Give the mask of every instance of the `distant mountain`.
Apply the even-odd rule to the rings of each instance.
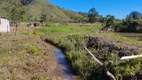
[[[130,13],[129,17],[134,18],[142,18],[142,13],[135,11],[134,11]]]

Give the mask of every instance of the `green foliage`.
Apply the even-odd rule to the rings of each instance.
[[[40,17],[40,23],[43,23],[47,21],[47,16],[43,10],[42,11]]]
[[[69,61],[71,65],[71,68],[74,73],[75,74],[81,76],[81,79],[84,80],[103,80],[104,77],[105,79],[105,73],[99,65],[93,61],[90,55],[84,50],[84,46],[85,46],[87,41],[84,37],[84,35],[88,34],[92,35],[91,32],[92,30],[96,30],[100,28],[98,27],[69,27],[59,26],[55,27],[51,26],[53,27],[47,27],[35,29],[34,32],[42,32],[46,34],[46,38],[59,46],[65,49],[65,51],[67,58]],[[104,51],[100,53],[97,51],[102,48],[103,44],[101,41],[96,42],[96,44],[100,47],[97,49],[94,48],[90,49],[92,53],[98,57],[107,67],[116,77],[119,80],[123,80],[124,77],[127,77],[136,75],[142,68],[141,63],[142,65],[142,60],[140,59],[124,61],[119,61],[119,57],[115,52],[115,51],[111,53],[108,50],[108,48],[103,48]],[[101,36],[105,37],[118,41],[126,41],[127,43],[129,42],[133,44],[142,44],[142,43],[138,42],[138,41],[126,38],[121,36],[117,34],[111,33],[98,33],[100,34],[95,34],[95,36]],[[119,48],[118,49],[122,48],[121,45],[119,45],[115,47]],[[119,23],[119,20],[118,22],[115,23]]]
[[[85,40],[83,35],[81,34],[75,34],[77,33],[68,35],[68,38],[73,42],[74,46],[76,49],[77,50],[79,50],[81,48],[82,49],[85,44],[86,46],[86,41],[88,40]]]
[[[142,69],[141,62],[142,64],[142,60],[138,59],[134,59],[136,60],[129,60],[123,63],[119,64],[119,66],[117,66],[113,67],[113,69],[115,72],[116,76],[127,77],[131,76],[135,76],[139,71],[140,70]],[[130,64],[127,64],[128,63]],[[120,76],[120,74],[121,74],[121,75]]]
[[[91,8],[89,11],[88,18],[90,20],[87,20],[91,23],[94,23],[98,21],[97,16],[98,18],[98,13],[95,8]]]
[[[88,34],[93,30],[101,29],[103,27],[69,27],[59,26],[55,27],[51,26],[53,27],[47,27],[35,29],[34,32],[39,32],[48,33],[48,35],[46,35],[48,40],[49,40],[53,42],[59,46],[65,48],[65,53],[66,51],[67,58],[71,64],[72,67],[71,68],[75,74],[80,75],[81,77],[81,79],[86,80],[90,77],[92,78],[92,74],[96,71],[97,72],[99,72],[100,69],[97,69],[100,67],[95,63],[94,65],[93,59],[92,61],[89,55],[88,57],[88,53],[84,50],[84,46],[85,46],[87,41],[84,37],[85,34]],[[100,73],[95,73],[98,74]]]
[[[34,47],[32,47],[31,49],[30,47],[29,53],[32,53],[34,55],[38,54],[38,49]]]
[[[80,50],[72,52],[70,52],[68,54],[68,56],[72,55],[73,56],[71,60],[72,60],[71,64],[72,62],[72,69],[78,72],[77,74],[81,75],[81,76],[83,80],[87,80],[88,77],[92,75],[94,64],[93,66],[93,61],[92,61],[88,59],[89,57],[85,55],[87,55],[86,51]]]
[[[142,19],[133,19],[129,17],[126,17],[126,20],[123,20],[123,21],[119,23],[114,25],[115,29],[115,31],[122,32],[142,32],[142,23],[141,25]]]
[[[100,16],[100,23],[105,23],[106,21],[104,17],[102,16]]]
[[[21,3],[20,0],[13,0],[15,1],[11,0],[5,0],[1,1],[4,2],[0,4],[2,5],[0,5],[5,12],[9,19],[13,21],[11,22],[15,22],[15,23],[25,20],[25,16],[26,12],[24,7]]]
[[[50,27],[46,27],[35,29],[34,30],[35,33],[39,32],[46,33],[63,33],[67,34],[72,33],[81,33],[85,34],[86,33],[90,33],[90,31],[102,29],[104,27],[102,26],[90,26],[82,27],[74,26],[76,27],[66,26],[48,26]]]
[[[58,22],[62,22],[66,21],[68,22],[72,21],[74,22],[78,22],[83,19],[83,20],[85,19],[86,21],[87,16],[83,16],[83,15],[76,12],[71,11],[63,9],[64,8],[60,8],[52,4],[46,0],[26,0],[28,1],[22,0],[12,0],[10,1],[16,2],[14,1],[19,1],[18,3],[20,2],[24,7],[25,8],[27,9],[25,10],[28,14],[26,16],[27,21],[31,21],[29,20],[35,21],[39,21],[41,16],[40,14],[41,14],[43,10],[44,12],[44,14],[48,16],[48,20],[52,20]],[[8,5],[7,3],[9,0],[0,0],[0,5],[1,3],[2,2],[5,6],[6,7],[7,5],[7,8],[11,8],[15,5],[10,6],[8,2]],[[0,9],[0,16],[8,17],[8,15],[4,14],[8,12],[6,12],[2,10],[1,11],[1,6]],[[6,1],[6,5],[5,4]],[[18,6],[17,8],[19,8]]]
[[[41,23],[46,22],[47,18],[47,15],[41,15],[40,20]]]
[[[30,19],[35,20],[35,18],[38,20],[40,20],[41,15],[40,15],[44,10],[44,14],[47,15],[48,19],[48,20],[52,20],[56,22],[61,22],[68,21],[66,22],[71,21],[76,21],[77,19],[86,18],[84,17],[80,14],[79,14],[76,12],[71,11],[67,10],[65,10],[62,8],[56,6],[52,4],[46,0],[34,0],[31,2],[32,3],[24,6],[27,8],[27,12],[32,15],[32,18]]]
[[[106,18],[106,26],[109,27],[114,25],[114,23],[115,17],[110,15],[107,15]]]

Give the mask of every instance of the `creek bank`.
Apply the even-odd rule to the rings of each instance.
[[[73,80],[73,75],[70,70],[69,65],[66,60],[66,57],[63,52],[59,49],[54,49],[54,53],[56,60],[57,64],[54,72],[52,72],[54,73],[50,75],[52,76],[55,77],[53,76],[57,76],[62,77],[59,79],[64,80]]]
[[[85,38],[88,39],[87,44],[86,43],[87,47],[88,48],[92,51],[93,50],[95,50],[95,52],[93,52],[96,57],[97,55],[97,58],[103,62],[109,60],[109,58],[113,58],[114,57],[108,55],[113,54],[114,54],[118,56],[119,58],[118,57],[119,61],[121,57],[125,56],[136,55],[142,52],[142,49],[140,47],[132,45],[126,44],[121,41],[117,41],[103,37],[94,37],[88,36],[86,37]],[[53,45],[58,47],[65,51],[65,53],[69,53],[65,55],[67,56],[68,54],[68,60],[71,61],[71,67],[74,71],[72,72],[76,72],[79,71],[80,67],[78,68],[79,67],[75,67],[80,65],[78,63],[78,65],[76,64],[74,67],[73,65],[75,62],[76,61],[84,60],[79,63],[83,65],[86,65],[86,68],[88,68],[88,69],[84,69],[84,71],[86,71],[90,70],[89,66],[94,64],[95,63],[84,64],[83,61],[86,63],[87,61],[87,63],[91,60],[88,60],[88,58],[91,57],[87,55],[89,54],[85,54],[84,49],[83,51],[83,47],[82,45],[78,46],[74,45],[74,47],[78,50],[73,52],[70,53],[70,52],[66,50],[69,47],[58,46],[60,45],[64,43],[65,42],[59,41],[59,43],[54,43],[54,41],[50,40],[45,40],[45,41],[50,43],[53,44]],[[141,69],[137,69],[140,71],[138,72],[137,70],[137,72],[135,71],[134,73],[137,73],[133,75],[135,76],[132,76],[128,74],[128,76],[123,75],[123,73],[121,73],[122,72],[124,71],[125,73],[125,66],[126,66],[130,67],[130,68],[127,69],[129,69],[128,73],[132,71],[133,72],[133,71],[132,69],[131,71],[131,65],[137,63],[135,64],[139,63],[136,61],[134,62],[130,60],[131,61],[127,61],[123,63],[119,62],[115,66],[111,66],[111,64],[109,64],[105,66],[110,68],[108,69],[113,73],[118,76],[117,74],[117,70],[119,72],[119,69],[123,69],[120,72],[121,76],[123,79],[124,80],[136,80],[141,79],[139,78],[138,77],[142,77],[141,73],[140,72]],[[97,69],[101,69],[99,67],[95,69],[99,71],[96,72],[94,71],[96,66],[95,67],[91,67],[91,69],[93,69],[94,72],[90,72],[90,76],[87,77],[91,80],[92,80],[94,76],[96,78],[98,76],[104,76],[100,74],[102,74],[101,70],[100,71]],[[78,42],[76,42],[76,43],[80,44],[82,43],[78,43],[82,41],[79,41],[77,41],[78,36],[77,35],[77,39],[74,39],[74,36],[72,39]],[[83,56],[84,56],[88,57],[87,59]],[[135,79],[136,76],[138,78],[138,79]],[[83,38],[81,38],[81,40],[85,39]],[[118,70],[114,69],[112,68],[118,68],[116,69]],[[80,52],[78,49],[79,46]],[[98,79],[102,79],[103,77],[102,78],[98,78]],[[71,51],[73,51],[72,48]],[[111,60],[112,62],[114,61],[112,60]],[[68,40],[70,40],[69,38]],[[136,70],[135,68],[134,70]],[[80,75],[79,73],[78,75]],[[118,80],[120,80],[119,78]],[[63,39],[64,41],[64,38]]]
[[[134,55],[138,55],[142,53],[142,48],[138,46],[126,44],[122,42],[118,41],[115,41],[107,38],[101,37],[94,37],[88,36],[87,39],[88,37],[87,48],[89,48],[91,50],[95,50],[94,55],[96,55],[98,59],[99,59],[104,62],[106,62],[104,61],[109,57],[108,55],[114,54],[118,56],[118,60],[117,62],[119,63],[115,64],[121,68],[123,64],[124,65],[130,65],[130,67],[135,65],[132,63],[137,63],[138,65],[138,62],[127,63],[127,62],[125,63],[124,61],[124,63],[121,61],[120,60],[121,57]],[[142,71],[140,68],[140,70],[136,72],[133,76],[128,75],[126,76],[122,76],[122,80],[137,80],[142,79]],[[108,65],[105,65],[110,68],[111,71],[112,72],[114,73],[116,71],[111,70],[112,67],[110,67],[113,61],[109,60],[110,61]],[[131,60],[129,61],[128,59],[128,62],[131,62]],[[133,70],[130,71],[133,72]],[[124,70],[125,72],[125,67]],[[136,66],[135,68],[137,68]],[[107,55],[107,58],[106,57]]]
[[[56,67],[55,68],[50,75],[49,75],[51,79],[53,78],[54,79],[55,78],[61,80],[73,80],[73,74],[71,73],[70,66],[67,59],[66,58],[64,51],[65,51],[65,48],[64,48],[60,46],[57,45],[59,44],[56,44],[53,42],[47,39],[43,40],[47,43],[48,43],[53,46],[53,50],[52,48],[56,61]]]
[[[59,44],[53,42],[52,40],[44,39],[44,42],[48,43],[52,45],[57,48],[61,49],[63,52],[64,54],[66,50],[67,49],[61,46],[59,46]]]
[[[89,48],[93,48],[97,50],[97,52],[102,54],[109,53],[114,53],[118,54],[120,58],[124,56],[138,55],[138,54],[142,52],[142,48],[137,46],[131,45],[126,44],[120,41],[115,41],[107,38],[101,37],[88,37],[88,41],[87,46]]]

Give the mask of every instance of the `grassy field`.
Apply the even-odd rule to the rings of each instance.
[[[53,53],[52,48],[42,41],[40,37],[34,35],[30,32],[25,29],[26,30],[20,29],[22,30],[19,30],[17,35],[16,37],[14,32],[8,33],[1,33],[0,36],[1,40],[0,41],[0,80],[36,80],[40,78],[40,77],[46,79],[48,78],[48,74],[55,68],[56,62],[55,64],[55,59]]]
[[[15,31],[14,33],[15,27],[11,28],[13,32],[9,33],[0,33],[0,39],[1,37],[0,44],[0,59],[0,79],[4,80],[6,79],[17,80],[21,79],[26,80],[34,80],[42,78],[41,79],[41,80],[47,78],[48,78],[48,74],[55,68],[55,58],[53,54],[52,47],[48,45],[41,40],[42,38],[48,35],[50,36],[50,39],[56,38],[61,40],[62,39],[57,37],[62,37],[66,36],[65,33],[68,34],[77,33],[77,34],[81,32],[81,34],[85,34],[92,30],[97,29],[102,27],[95,28],[97,27],[68,27],[62,26],[64,27],[50,27],[36,28],[35,27],[33,31],[28,31],[28,28],[24,27],[19,27],[18,30],[16,37],[15,35]],[[69,47],[71,46],[67,44],[66,47],[69,46]],[[58,40],[57,40],[55,41],[60,41]]]
[[[51,26],[53,27],[48,27],[38,28],[34,29],[33,32],[36,35],[38,35],[47,39],[57,45],[63,48],[66,54],[67,58],[69,61],[71,65],[71,70],[72,68],[73,73],[80,76],[82,80],[87,80],[90,78],[94,80],[99,80],[103,78],[101,76],[106,73],[102,73],[102,70],[97,63],[94,63],[94,62],[90,57],[86,51],[84,49],[84,45],[85,47],[87,40],[83,37],[87,35],[94,37],[103,37],[107,39],[109,39],[115,41],[120,43],[117,43],[121,46],[125,46],[124,45],[129,47],[134,46],[141,47],[142,43],[141,41],[137,41],[136,39],[132,39],[125,37],[118,35],[120,34],[109,32],[104,32],[102,31],[98,33],[92,33],[96,30],[102,29],[103,28],[98,26],[92,27],[78,27],[60,26],[56,26],[58,27]],[[142,61],[139,59],[135,59],[137,60],[127,61],[123,63],[126,65],[122,66],[115,66],[117,65],[112,66],[112,69],[115,70],[115,75],[118,79],[118,80],[124,76],[132,76],[136,74],[142,68],[140,64]],[[110,54],[108,54],[106,58],[109,59],[113,59],[114,57],[114,55]],[[96,55],[95,50],[90,50],[95,53]],[[132,67],[132,64],[136,64],[134,65]],[[120,74],[123,72],[125,74]],[[94,75],[98,75],[99,76],[97,76]],[[108,63],[107,61],[106,63]]]
[[[91,26],[82,27],[72,26],[52,26],[50,27],[46,27],[40,28],[33,30],[36,32],[50,33],[60,33],[58,32],[65,33],[63,32],[68,33],[78,33],[76,32],[81,33],[90,33],[90,31],[102,29],[102,26],[95,26],[97,27]]]
[[[0,54],[0,71],[0,79],[8,79],[15,80],[19,79],[28,80],[33,80],[45,78],[48,78],[48,74],[54,69],[55,65],[55,59],[53,54],[52,53],[52,47],[51,47],[42,41],[42,39],[44,40],[48,40],[52,42],[58,46],[63,48],[69,63],[70,63],[72,72],[76,75],[81,77],[81,80],[88,80],[91,76],[91,79],[98,80],[102,79],[101,74],[102,76],[102,70],[98,64],[94,62],[88,54],[84,49],[85,44],[86,45],[87,41],[84,37],[88,35],[94,37],[101,37],[119,42],[120,46],[126,45],[127,46],[135,46],[140,47],[142,46],[142,42],[135,39],[131,39],[126,37],[121,36],[117,33],[107,32],[101,31],[98,33],[95,32],[103,28],[102,26],[90,26],[86,27],[68,26],[49,26],[51,27],[46,27],[34,28],[30,31],[28,31],[28,28],[19,28],[19,32],[18,30],[17,35],[16,37],[13,30],[11,33],[1,33],[0,36],[1,40],[0,41],[0,49],[1,47]],[[119,77],[125,76],[128,75],[135,75],[142,67],[140,65],[142,61],[139,59],[135,59],[137,60],[130,60],[123,63],[130,63],[123,66],[112,66],[113,68],[112,69],[116,71],[115,75]],[[115,55],[109,54],[111,55],[107,55],[107,59],[113,59]],[[95,53],[96,49],[91,49],[91,51]],[[126,73],[123,75],[119,73],[123,73],[121,72]],[[135,63],[134,67],[131,65]],[[99,75],[97,76],[94,75]]]
[[[135,45],[141,47],[142,47],[142,41],[137,41],[139,40],[135,38],[131,38],[122,36],[118,33],[108,32],[110,33],[101,33],[94,35],[97,36],[101,36],[106,38],[113,39],[113,40],[122,42],[126,44]]]
[[[94,27],[93,26],[85,27],[73,27],[69,26],[71,27],[67,26],[58,26],[54,27],[46,27],[35,29],[34,28],[34,33],[38,35],[41,35],[46,34],[46,37],[51,38],[59,38],[63,36],[64,37],[70,35],[78,34],[83,36],[88,35],[96,37],[103,37],[108,38],[113,40],[122,42],[129,45],[133,45],[141,47],[142,45],[142,41],[139,41],[135,38],[131,38],[125,37],[119,34],[120,33],[108,32],[103,32],[103,31],[99,33],[92,33],[96,30],[99,30],[103,28],[103,27],[100,26],[96,27],[98,26]]]

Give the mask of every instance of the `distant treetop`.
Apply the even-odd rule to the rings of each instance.
[[[23,5],[27,5],[31,3],[33,0],[21,0],[21,2]]]

